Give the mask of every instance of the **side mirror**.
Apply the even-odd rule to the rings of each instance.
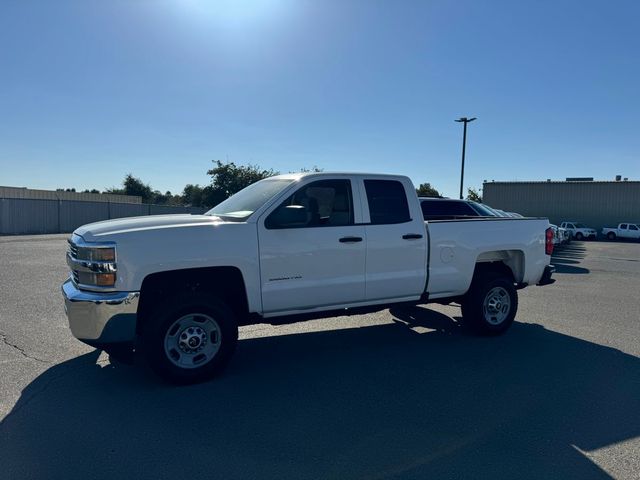
[[[304,206],[298,205],[287,205],[277,209],[270,215],[265,223],[267,228],[277,229],[278,228],[288,228],[303,227],[307,225],[308,219],[307,210]]]

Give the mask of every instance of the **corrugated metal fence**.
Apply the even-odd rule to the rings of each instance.
[[[610,182],[489,182],[483,184],[483,202],[492,207],[515,212],[528,216],[541,216],[549,218],[551,223],[559,224],[563,221],[574,221],[584,223],[588,226],[599,230],[604,226],[615,226],[623,222],[640,222],[640,182],[636,181]]]
[[[0,186],[0,198],[17,198],[47,200],[63,200],[86,201],[142,204],[142,197],[138,196],[104,193],[75,192],[56,190],[43,190],[18,187]]]
[[[200,214],[205,212],[204,208],[193,207],[124,203],[60,200],[50,200],[11,198],[0,198],[0,235],[68,233],[85,224],[104,220],[127,217],[164,214]]]

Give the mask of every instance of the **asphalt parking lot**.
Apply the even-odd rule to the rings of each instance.
[[[72,338],[67,327],[58,285],[68,276],[64,258],[66,236],[0,237],[0,477],[11,479],[44,478],[488,478],[640,478],[640,243],[575,242],[555,254],[556,284],[522,290],[517,322],[506,335],[496,338],[475,337],[458,324],[458,308],[437,305],[277,326],[259,325],[243,328],[237,354],[223,377],[206,384],[177,388],[160,383],[144,365],[124,366]]]

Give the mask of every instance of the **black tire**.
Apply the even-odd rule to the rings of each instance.
[[[607,234],[607,238],[612,241],[616,239],[616,234],[614,232],[610,232]]]
[[[222,301],[214,296],[197,292],[189,292],[174,296],[161,303],[144,319],[142,339],[142,349],[145,357],[153,371],[166,381],[176,384],[192,384],[208,380],[214,377],[226,367],[236,348],[238,336],[238,327],[233,311]],[[205,331],[201,332],[202,348],[215,350],[208,359],[204,352],[197,351],[186,353],[177,345],[173,348],[164,347],[169,338],[180,343],[180,323],[187,322],[192,324],[203,321],[214,330],[210,332]],[[190,363],[190,367],[181,367],[176,364],[176,357]],[[202,365],[197,365],[196,359],[203,356]],[[186,328],[190,325],[186,324],[182,334],[187,335]],[[169,329],[173,329],[173,335],[169,334]]]
[[[576,240],[581,241],[582,241],[584,237],[582,233],[581,232],[577,232],[575,236]]]
[[[499,272],[488,271],[478,273],[474,277],[471,287],[461,303],[463,319],[464,323],[478,333],[489,335],[496,335],[504,333],[513,323],[518,307],[518,299],[517,292],[512,279]],[[494,315],[489,311],[485,309],[485,300],[490,300],[489,295],[495,296],[499,291],[503,296],[508,296],[509,302],[507,311]],[[503,301],[498,304],[500,311],[506,302]],[[501,299],[500,294],[496,298]],[[500,316],[505,317],[500,320]]]

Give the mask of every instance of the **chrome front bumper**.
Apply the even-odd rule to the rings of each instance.
[[[110,344],[131,342],[135,339],[137,312],[139,297],[139,292],[92,292],[78,289],[69,278],[62,286],[66,312],[72,334],[80,340],[94,346],[101,346]]]

